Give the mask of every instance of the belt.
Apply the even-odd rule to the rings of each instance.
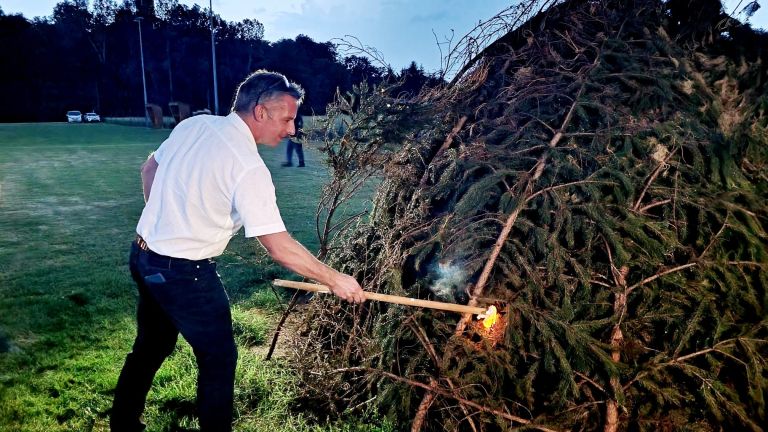
[[[139,248],[145,251],[151,251],[148,246],[145,240],[139,235],[137,235],[135,241]]]
[[[161,255],[151,250],[148,246],[147,242],[138,234],[135,239],[135,242],[139,249],[149,253],[154,259],[163,259],[163,266],[167,265],[168,269],[175,268],[184,268],[191,269],[193,264],[197,270],[204,266],[209,267],[216,264],[212,258],[207,258],[199,260],[192,260]]]

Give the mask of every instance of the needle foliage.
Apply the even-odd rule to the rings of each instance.
[[[509,430],[520,427],[556,430],[763,430],[768,392],[768,292],[768,205],[768,151],[765,49],[767,38],[721,14],[719,1],[605,1],[531,2],[517,14],[543,10],[471,56],[450,84],[406,101],[383,86],[340,96],[328,114],[346,127],[329,127],[325,146],[339,188],[361,175],[381,177],[372,214],[328,244],[328,252],[341,268],[357,276],[368,290],[478,304],[485,297],[493,298],[503,311],[503,330],[490,334],[466,318],[445,313],[376,304],[347,309],[331,301],[317,302],[305,326],[306,338],[298,351],[306,368],[307,397],[332,413],[372,403],[407,427],[411,423],[424,430]],[[325,321],[329,311],[346,314],[344,320]],[[436,290],[448,280],[449,291]]]

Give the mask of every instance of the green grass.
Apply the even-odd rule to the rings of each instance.
[[[136,295],[127,267],[127,253],[143,205],[138,168],[146,157],[170,132],[105,124],[0,124],[0,326],[0,431],[107,431],[107,417],[117,376],[135,335],[134,314]],[[259,246],[239,234],[219,261],[220,272],[232,299],[236,333],[241,350],[237,379],[237,431],[316,431],[393,430],[388,423],[358,421],[348,424],[314,426],[303,414],[290,411],[298,385],[289,366],[278,361],[265,362],[253,347],[263,346],[278,318],[280,303],[266,286],[269,279],[288,275],[265,258]],[[279,168],[284,149],[259,149],[272,172],[282,213],[289,231],[311,249],[318,247],[314,232],[314,213],[320,189],[327,175],[314,148],[305,148],[308,168]],[[150,393],[145,416],[151,431],[195,429],[195,420],[191,414],[194,401],[196,365],[189,346],[182,342],[162,367]]]

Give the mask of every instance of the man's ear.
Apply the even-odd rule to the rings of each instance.
[[[262,105],[258,104],[254,107],[254,117],[256,121],[261,121],[264,117],[265,113],[264,108]]]

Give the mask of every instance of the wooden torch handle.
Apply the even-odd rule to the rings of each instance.
[[[410,306],[414,306],[455,312],[464,313],[468,313],[476,315],[485,313],[486,309],[480,307],[476,307],[444,302],[416,299],[408,297],[398,296],[369,292],[364,292],[366,299]],[[331,293],[330,289],[325,285],[277,279],[272,283],[277,286],[321,293]]]

